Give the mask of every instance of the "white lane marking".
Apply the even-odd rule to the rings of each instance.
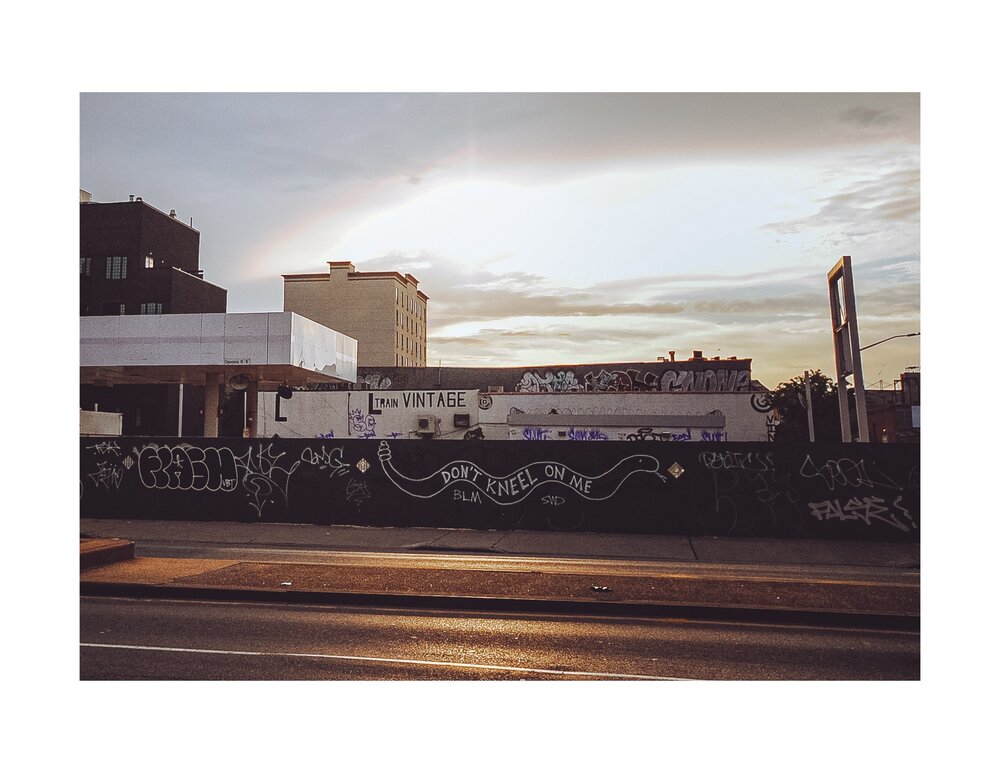
[[[450,667],[514,672],[629,679],[672,681],[689,681],[683,678],[648,675],[577,671],[467,663],[417,660],[413,659],[386,658],[370,656],[357,656],[311,653],[265,652],[216,650],[96,643],[81,643],[80,647],[150,651],[195,654],[282,657],[316,658],[340,660]]]

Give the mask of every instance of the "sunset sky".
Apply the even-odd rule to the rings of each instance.
[[[653,360],[668,353],[752,357],[753,376],[770,387],[807,369],[835,370],[825,274],[841,255],[853,255],[862,346],[892,335],[920,331],[920,97],[908,94],[85,94],[81,96],[80,186],[100,201],[122,201],[133,193],[166,213],[171,209],[200,231],[204,278],[228,289],[231,312],[281,310],[283,273],[324,271],[328,260],[352,260],[359,269],[413,272],[429,297],[429,363],[448,365],[530,365]],[[920,337],[890,341],[864,353],[865,383],[889,387],[908,366],[920,366]]]

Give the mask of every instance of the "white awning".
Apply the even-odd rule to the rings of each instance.
[[[273,389],[282,384],[297,386],[325,382],[355,382],[357,377],[357,340],[292,312],[267,313],[135,315],[80,317],[80,383],[102,385],[155,383],[180,384],[204,384],[208,373],[220,374],[226,379],[240,375],[258,381],[261,389]]]

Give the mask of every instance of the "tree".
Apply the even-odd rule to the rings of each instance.
[[[774,437],[774,442],[800,442],[809,440],[805,391],[806,376],[797,376],[781,384],[771,392],[772,408],[777,411],[779,420]],[[837,388],[832,379],[818,371],[808,371],[816,442],[841,442],[840,415]]]

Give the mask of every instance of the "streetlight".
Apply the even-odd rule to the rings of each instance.
[[[896,338],[907,337],[919,336],[921,332],[913,332],[905,334],[899,334],[892,336],[862,347],[858,350],[859,352]]]

